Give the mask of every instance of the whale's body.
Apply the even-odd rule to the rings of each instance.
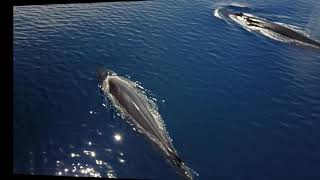
[[[174,151],[170,140],[162,131],[147,106],[145,101],[137,93],[133,88],[129,86],[127,82],[120,78],[116,76],[110,76],[108,80],[109,89],[109,93],[116,99],[119,104],[126,112],[137,124],[139,128],[153,136],[154,140],[158,141],[162,147],[169,155],[173,154],[173,157],[177,158],[177,164],[181,163],[177,155]]]
[[[187,167],[179,156],[174,148],[168,135],[164,132],[151,112],[149,107],[145,99],[138,93],[137,88],[129,84],[130,80],[124,78],[116,75],[115,73],[109,70],[103,69],[99,69],[97,73],[98,77],[101,82],[101,87],[104,92],[110,95],[120,109],[125,111],[126,116],[133,120],[138,129],[152,138],[152,139],[158,146],[176,166],[185,171],[186,172],[183,173],[187,175],[188,179],[193,179],[189,172],[187,172],[188,168]]]
[[[311,39],[303,34],[292,29],[279,24],[255,17],[246,15],[242,13],[230,13],[229,16],[231,19],[241,25],[250,30],[256,30],[258,31],[262,29],[268,30],[272,32],[280,35],[290,40],[293,40],[307,44],[320,48],[320,42],[314,41],[316,40]]]

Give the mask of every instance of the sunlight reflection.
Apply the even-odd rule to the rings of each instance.
[[[84,150],[84,152],[83,150],[84,154],[89,155],[92,157],[95,157],[96,155],[94,151],[88,151]]]
[[[71,157],[80,157],[80,155],[79,154],[71,153]]]
[[[56,160],[56,168],[55,175],[58,176],[63,176],[86,177],[98,177],[117,178],[114,170],[112,166],[108,163],[97,157],[98,156],[94,150],[82,150],[83,152],[86,156],[81,155],[81,153],[77,154],[77,152],[70,152],[70,154],[69,158],[73,160],[74,161],[68,163],[61,160]],[[118,151],[116,159],[119,163],[124,164],[125,164],[127,160],[123,159],[125,154],[120,151]],[[122,138],[121,134],[115,133],[113,136],[116,142],[117,141],[118,142],[122,140]],[[103,152],[112,153],[113,150],[109,148],[105,148]],[[87,159],[88,158],[92,160],[94,161],[84,161],[83,162],[81,158],[74,158],[77,157],[82,157]],[[89,144],[95,144],[90,141],[86,143]]]
[[[119,158],[119,162],[122,163],[126,162],[125,161],[124,159]]]
[[[111,172],[109,172],[107,173],[108,177],[109,178],[116,178],[116,176],[113,176],[115,175]]]
[[[108,148],[106,148],[105,151],[110,152],[112,152],[112,149]]]
[[[117,132],[114,136],[114,139],[119,142],[122,140],[122,136],[118,133]]]
[[[98,165],[102,165],[103,163],[103,161],[97,160],[96,161],[97,166]]]

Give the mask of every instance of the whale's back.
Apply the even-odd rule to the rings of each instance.
[[[271,22],[265,22],[264,24],[263,22],[263,27],[266,29],[270,30],[283,36],[291,39],[306,43],[320,47],[320,43],[316,41],[309,38],[303,34],[287,27]]]

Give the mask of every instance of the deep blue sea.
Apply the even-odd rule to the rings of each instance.
[[[146,91],[147,96],[155,102],[176,150],[189,166],[200,175],[195,179],[207,180],[212,179],[245,180],[283,180],[320,179],[320,51],[277,41],[248,31],[233,23],[229,23],[214,16],[214,10],[223,7],[246,12],[278,22],[298,27],[315,39],[320,40],[320,0],[225,1],[205,0],[154,0],[139,2],[125,2],[14,7],[13,23],[14,105],[13,117],[14,133],[13,153],[14,157],[13,173],[48,175],[113,177],[126,178],[181,179],[160,151],[144,135],[133,130],[132,126],[120,117],[98,87],[96,76],[96,67],[102,66],[111,69],[120,75],[140,84]]]

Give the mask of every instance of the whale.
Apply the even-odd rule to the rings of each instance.
[[[139,94],[137,88],[129,84],[135,84],[133,83],[127,83],[131,81],[125,78],[118,75],[112,70],[99,67],[96,73],[101,88],[103,92],[107,94],[114,100],[117,107],[124,111],[126,115],[130,120],[134,121],[134,125],[145,134],[151,137],[158,147],[165,153],[169,160],[175,164],[175,166],[183,170],[183,174],[186,175],[187,179],[193,179],[189,169],[186,165],[184,161],[180,158],[172,144],[169,136],[165,133],[161,129],[155,118],[148,107],[147,103],[143,97]]]
[[[289,40],[294,40],[294,41],[313,46],[313,47],[320,48],[320,42],[314,40],[308,37],[303,34],[292,29],[276,23],[267,20],[252,16],[239,12],[235,13],[229,13],[228,15],[232,20],[241,25],[245,28],[249,30],[251,30],[261,32],[261,30],[268,30],[283,37],[284,37]],[[271,37],[269,35],[265,34],[264,35]]]

